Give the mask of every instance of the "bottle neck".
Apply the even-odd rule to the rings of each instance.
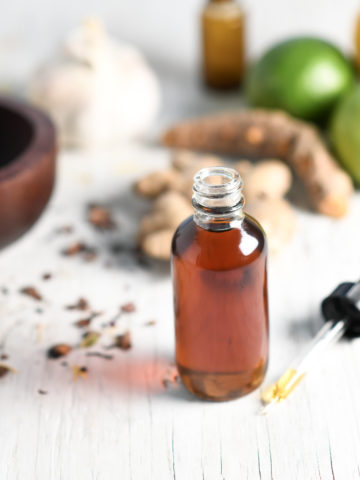
[[[192,202],[195,210],[194,217],[194,221],[198,226],[207,230],[216,231],[223,231],[237,226],[242,222],[244,215],[243,211],[244,199],[242,192],[243,182],[238,172],[234,169],[222,167],[212,167],[200,170],[194,177],[193,193]]]

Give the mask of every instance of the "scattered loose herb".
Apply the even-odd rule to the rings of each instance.
[[[67,367],[68,366],[68,362],[66,361],[62,361],[61,364],[63,367]]]
[[[0,363],[0,378],[6,375],[11,372],[12,373],[16,373],[16,370],[13,368],[7,365]]]
[[[136,308],[134,304],[135,303],[129,302],[121,306],[121,311],[125,313],[131,313],[135,311],[136,309]]]
[[[69,310],[80,310],[82,311],[90,309],[88,301],[85,298],[81,297],[80,297],[78,301],[74,304],[66,306],[66,309]]]
[[[71,352],[72,348],[70,345],[64,344],[57,344],[50,348],[49,349],[47,353],[48,358],[52,359],[56,359],[65,356],[69,353]]]
[[[34,287],[30,286],[26,287],[24,287],[20,289],[20,293],[31,297],[35,300],[40,301],[42,300],[42,297],[40,293]]]
[[[93,261],[97,256],[97,252],[95,248],[86,244],[83,242],[75,242],[63,250],[62,249],[62,254],[66,256],[74,256],[79,254],[86,261]]]
[[[3,287],[2,286],[1,291],[3,295],[7,295],[9,292],[8,288],[7,287]]]
[[[105,354],[101,352],[88,352],[87,351],[86,356],[99,357],[108,360],[112,360],[114,358],[113,355]]]
[[[35,311],[35,313],[40,314],[41,314],[45,311],[41,308],[36,308]]]
[[[128,331],[127,330],[124,334],[118,335],[115,337],[115,341],[114,346],[123,350],[128,350],[132,347],[131,336],[130,332]]]
[[[80,344],[80,348],[89,348],[95,345],[98,341],[101,335],[98,332],[94,331],[90,331],[85,333],[82,340]]]
[[[87,378],[88,369],[84,366],[73,365],[72,367],[73,373],[73,380],[74,382],[78,380],[79,377],[86,378]]]
[[[85,247],[85,244],[81,242],[75,242],[66,248],[62,251],[63,255],[68,256],[72,256],[83,251]]]
[[[83,328],[88,327],[93,319],[102,314],[102,312],[94,312],[85,318],[83,318],[75,322],[74,325],[79,328]]]
[[[82,319],[79,320],[74,323],[75,326],[79,328],[83,328],[89,326],[93,317],[91,315],[90,317]]]
[[[111,230],[115,228],[116,224],[113,218],[109,209],[105,207],[100,205],[93,204],[89,205],[88,212],[88,221],[96,228],[100,230]]]
[[[41,395],[46,395],[49,393],[47,391],[40,389],[38,389],[38,393]]]
[[[52,278],[52,274],[50,273],[45,273],[42,275],[42,279],[45,281],[50,280]]]
[[[179,382],[179,376],[177,371],[175,368],[170,371],[169,371],[164,375],[162,379],[162,383],[165,388],[168,388],[173,385]]]
[[[156,320],[150,320],[146,322],[145,321],[144,326],[152,326],[156,325],[157,321],[156,323]]]

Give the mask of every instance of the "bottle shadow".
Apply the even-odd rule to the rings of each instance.
[[[119,356],[114,354],[113,359],[109,360],[105,360],[95,357],[86,357],[87,378],[80,378],[75,382],[77,387],[87,391],[101,390],[106,395],[126,397],[146,397],[167,398],[176,401],[202,401],[189,393],[185,388],[179,379],[178,374],[171,355],[164,354],[155,356],[144,354],[133,355],[127,352],[119,352]],[[72,363],[69,359],[69,367]]]

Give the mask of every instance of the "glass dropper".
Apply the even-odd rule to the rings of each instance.
[[[345,335],[352,337],[360,336],[360,281],[355,283],[348,282],[340,284],[322,303],[322,312],[326,321],[324,326],[320,330],[312,341],[304,355],[290,366],[275,384],[271,385],[261,392],[261,399],[263,406],[260,411],[261,414],[266,414],[277,404],[285,400],[310,370],[316,366],[321,355],[328,347]]]

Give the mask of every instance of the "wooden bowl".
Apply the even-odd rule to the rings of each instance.
[[[48,117],[35,108],[20,101],[0,96],[0,248],[9,244],[26,232],[35,222],[41,214],[49,199],[53,188],[55,175],[56,141],[55,128]]]

